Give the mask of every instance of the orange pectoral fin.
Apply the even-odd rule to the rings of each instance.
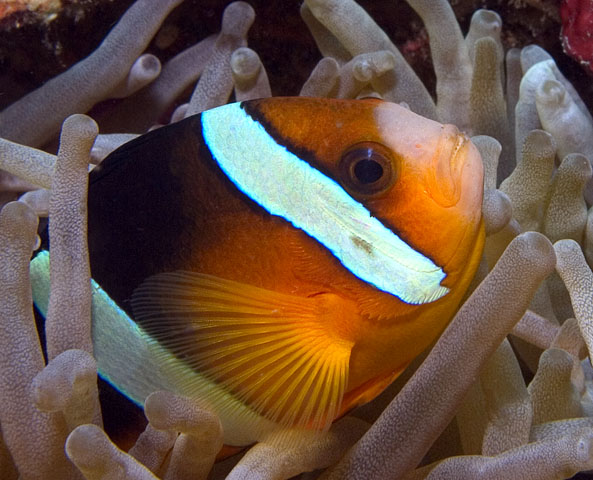
[[[351,410],[372,400],[380,394],[403,372],[408,365],[408,362],[398,368],[394,371],[382,377],[374,378],[364,383],[358,387],[348,392],[343,399],[341,412],[339,416],[345,415],[347,413]]]
[[[187,272],[172,272],[152,276],[136,290],[132,298],[132,304],[137,321],[150,336],[193,370],[204,376],[221,388],[222,393],[210,399],[215,410],[222,416],[237,400],[268,420],[286,427],[300,427],[312,429],[327,429],[339,412],[348,378],[348,367],[352,343],[341,339],[327,330],[332,327],[320,321],[320,304],[315,298],[303,298],[279,293],[209,275]]]

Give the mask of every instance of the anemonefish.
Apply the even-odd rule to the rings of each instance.
[[[140,405],[152,390],[168,389],[197,398],[220,416],[226,445],[247,445],[281,429],[326,430],[337,417],[375,397],[441,333],[457,309],[479,262],[485,237],[481,216],[483,173],[480,155],[468,138],[452,126],[425,119],[396,104],[375,100],[342,100],[299,98],[271,98],[224,105],[146,134],[114,151],[91,175],[89,194],[89,248],[95,288],[93,330],[95,352],[102,375]]]

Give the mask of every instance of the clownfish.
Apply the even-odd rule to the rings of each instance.
[[[226,445],[245,446],[283,429],[326,430],[337,417],[377,396],[441,333],[454,314],[479,263],[485,238],[481,215],[483,171],[479,153],[470,140],[455,127],[428,120],[396,104],[373,99],[347,100],[278,97],[224,105],[147,133],[112,152],[91,174],[89,190],[89,243],[93,288],[93,342],[101,375],[140,405],[152,390],[167,389],[197,398],[220,416]]]

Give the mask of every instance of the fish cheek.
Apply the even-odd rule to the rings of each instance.
[[[392,188],[382,198],[366,200],[368,207],[375,215],[383,220],[401,238],[413,248],[432,260],[437,265],[443,268],[452,257],[458,246],[464,228],[454,208],[444,208],[433,200],[425,186],[424,179],[417,176],[415,171],[411,173],[404,171]]]

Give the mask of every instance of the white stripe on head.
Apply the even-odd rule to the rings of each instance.
[[[267,132],[262,125],[247,114],[237,102],[202,113],[203,137],[214,159],[232,182],[246,195],[270,213],[284,218],[328,248],[349,271],[362,280],[411,304],[420,304],[437,300],[449,292],[449,288],[439,285],[446,274],[427,257],[414,249],[370,214],[364,205],[355,200],[336,182],[278,144]]]

